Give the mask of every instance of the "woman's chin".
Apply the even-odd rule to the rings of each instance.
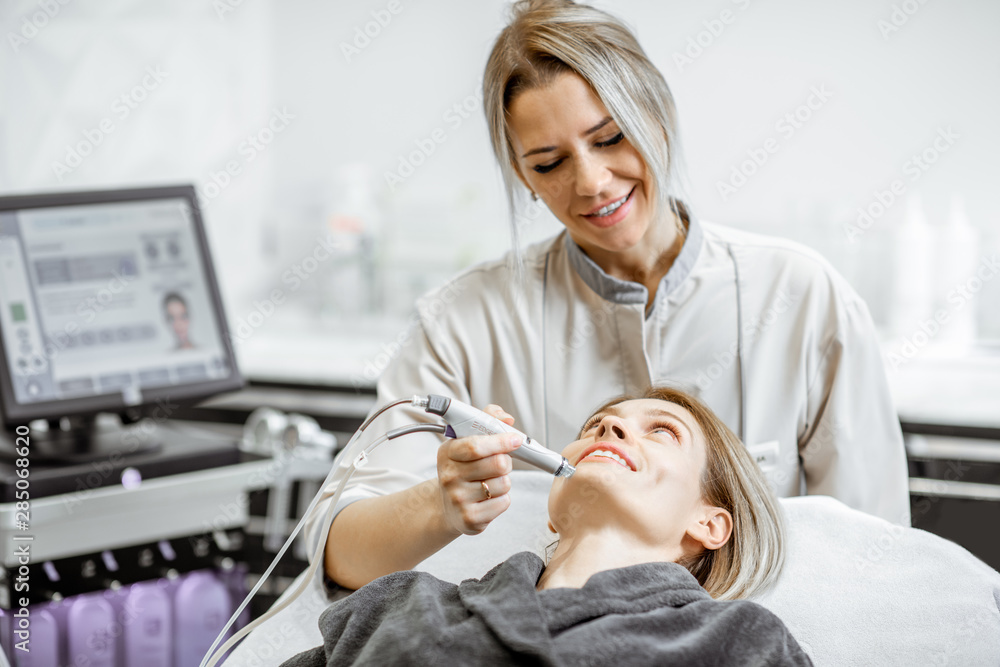
[[[595,247],[606,253],[625,253],[635,248],[644,242],[645,225],[631,224],[629,220],[622,223],[606,230],[591,230],[589,234],[581,235],[586,243],[591,247]],[[578,243],[581,247],[585,245]]]
[[[600,502],[607,502],[608,498],[620,494],[623,488],[628,487],[630,481],[624,476],[636,474],[632,471],[615,464],[596,463],[584,461],[576,466],[576,471],[570,478],[558,478],[554,481],[550,494],[549,508],[551,513],[554,503],[573,509],[575,514],[586,510],[587,506]]]
[[[587,480],[598,480],[608,483],[618,483],[622,480],[623,476],[636,475],[635,471],[616,462],[608,460],[602,460],[598,461],[585,459],[578,464],[576,468],[576,472],[570,479],[578,476],[581,472]]]

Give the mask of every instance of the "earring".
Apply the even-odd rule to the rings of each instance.
[[[538,201],[539,198],[537,194],[533,190],[531,194],[533,202],[534,201]]]

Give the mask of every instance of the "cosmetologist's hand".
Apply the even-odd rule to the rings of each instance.
[[[509,474],[512,469],[512,460],[508,453],[519,447],[520,438],[512,433],[466,437],[444,441],[438,451],[437,464],[438,478],[445,518],[451,528],[461,534],[477,534],[482,532],[492,521],[510,506],[509,492],[511,485]],[[490,404],[483,411],[511,426],[515,420],[497,405]]]

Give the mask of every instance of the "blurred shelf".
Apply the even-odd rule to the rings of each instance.
[[[896,368],[886,368],[900,419],[907,432],[1000,440],[1000,353],[994,353],[994,348],[978,348],[966,356],[928,354]]]
[[[349,329],[333,332],[324,330],[316,319],[295,318],[293,327],[286,322],[283,330],[260,329],[243,339],[236,339],[235,351],[243,374],[258,384],[331,387],[359,392],[373,391],[378,376],[399,350],[409,342],[406,319],[386,318],[354,321]]]

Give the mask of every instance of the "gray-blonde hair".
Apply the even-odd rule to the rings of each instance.
[[[575,73],[592,87],[625,136],[640,154],[654,181],[656,210],[664,211],[666,206],[678,214],[675,201],[684,190],[678,137],[677,118],[673,97],[662,75],[648,58],[632,33],[620,20],[601,10],[569,0],[520,0],[513,4],[511,20],[498,36],[488,60],[483,79],[484,109],[494,151],[503,174],[511,218],[514,253],[520,274],[519,232],[517,217],[519,195],[523,199],[526,192],[518,187],[516,156],[511,142],[508,115],[511,102],[521,92],[546,85],[563,72]]]
[[[707,459],[700,485],[704,502],[729,512],[733,520],[731,538],[718,550],[706,550],[678,563],[687,568],[713,598],[722,600],[747,598],[763,592],[778,578],[784,562],[784,521],[780,506],[762,473],[740,440],[712,410],[691,394],[671,387],[655,386],[638,395],[623,395],[610,400],[592,413],[597,414],[626,400],[651,399],[667,401],[685,408],[697,421],[705,436]]]

